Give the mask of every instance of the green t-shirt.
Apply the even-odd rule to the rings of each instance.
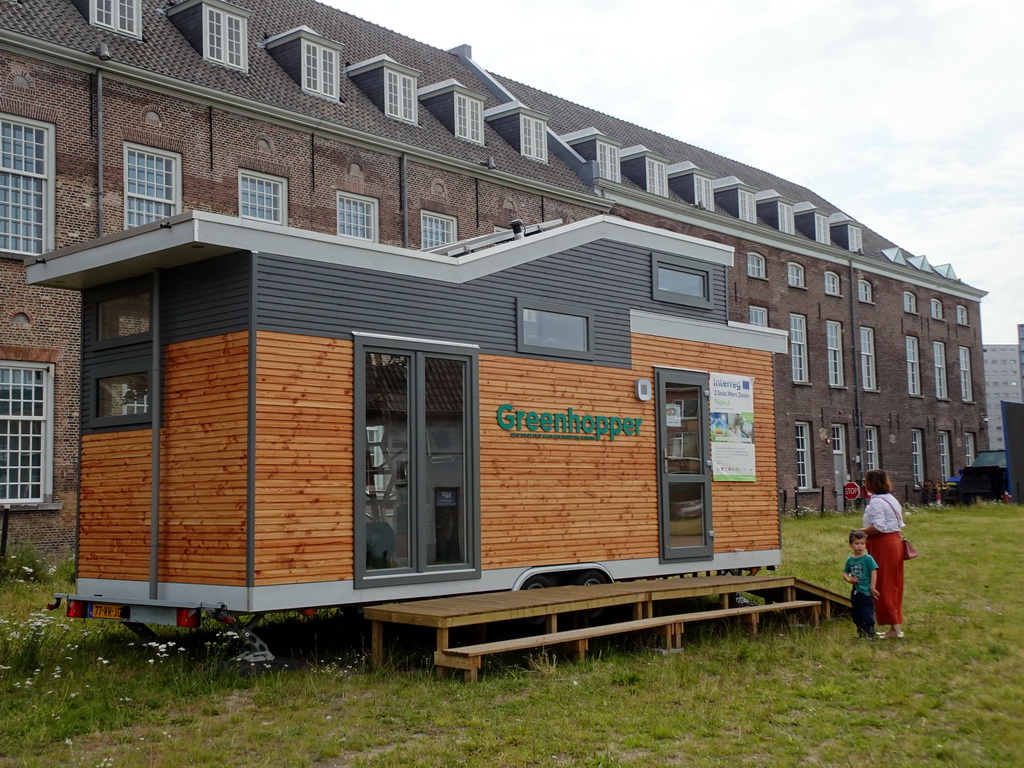
[[[865,554],[860,557],[851,556],[847,559],[844,571],[857,579],[856,584],[852,585],[855,591],[865,595],[871,596],[870,586],[871,582],[870,573],[878,568],[877,564],[871,555]]]

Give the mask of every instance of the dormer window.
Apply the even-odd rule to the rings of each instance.
[[[794,206],[794,214],[795,228],[807,237],[826,245],[831,244],[829,217],[818,209],[812,202],[802,202]]]
[[[522,156],[541,163],[547,163],[547,116],[530,109],[518,102],[509,102],[486,110],[483,114],[484,120],[509,144],[517,149]]]
[[[108,29],[118,33],[138,38],[142,37],[141,28],[141,0],[89,0],[89,21],[92,25]]]
[[[340,97],[340,67],[341,45],[324,38],[308,27],[300,27],[266,40],[263,45],[285,70],[301,87],[304,92],[337,101]]]
[[[715,211],[713,184],[713,177],[700,169],[691,162],[686,161],[668,166],[667,171],[669,189],[687,202],[692,204],[699,208]]]
[[[668,197],[668,192],[666,172],[666,164],[649,156],[646,160],[646,168],[647,191],[651,193],[664,197]]]
[[[443,82],[421,88],[417,92],[421,104],[442,123],[456,137],[468,142],[479,145],[484,145],[483,114],[483,99],[452,78]]]
[[[757,223],[754,188],[745,184],[735,176],[730,176],[714,180],[713,184],[715,205],[742,221]]]
[[[619,149],[616,145],[603,141],[598,140],[596,143],[597,155],[601,177],[618,183],[621,179],[619,160]]]
[[[793,201],[780,195],[775,189],[759,191],[754,196],[756,208],[756,216],[782,233],[789,234],[795,234]]]
[[[560,139],[569,146],[582,158],[586,161],[598,161],[598,177],[617,183],[621,181],[620,158],[620,143],[610,137],[602,134],[595,126],[570,133],[560,135]]]
[[[542,120],[525,114],[520,115],[521,125],[520,133],[521,137],[521,154],[525,157],[547,163],[546,123]]]
[[[790,234],[795,234],[794,221],[794,213],[792,204],[779,202],[778,213],[779,218],[778,225],[778,230],[783,233]]]
[[[862,230],[849,216],[841,212],[837,212],[828,217],[831,240],[833,244],[855,253],[862,252]]]
[[[858,227],[851,226],[848,228],[849,238],[849,243],[848,250],[855,252],[859,252],[863,249],[862,240],[862,230]]]
[[[416,124],[418,118],[416,94],[416,78],[404,72],[384,67],[386,89],[385,112],[388,116],[404,122]]]
[[[247,20],[249,11],[219,0],[186,0],[167,9],[165,13],[191,44],[206,60],[247,72]]]
[[[466,94],[456,93],[454,98],[455,104],[455,135],[459,138],[477,144],[483,145],[483,103],[480,99],[472,98]]]
[[[638,186],[648,192],[663,197],[668,197],[669,190],[668,185],[667,166],[664,158],[641,145],[637,145],[620,150],[620,165],[622,175],[632,181]]]

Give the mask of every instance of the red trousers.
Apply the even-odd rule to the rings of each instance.
[[[875,600],[875,618],[878,625],[903,624],[904,567],[902,537],[899,532],[868,536],[868,552],[875,560],[878,566],[878,573],[876,587],[880,594]]]

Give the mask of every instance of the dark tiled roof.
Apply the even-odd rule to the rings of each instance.
[[[314,118],[476,163],[493,155],[500,170],[578,193],[592,193],[588,186],[551,152],[548,165],[527,160],[485,125],[485,148],[456,139],[427,109],[420,107],[418,127],[387,118],[349,79],[342,78],[340,104],[306,94],[259,44],[261,40],[304,25],[343,46],[343,62],[356,63],[385,54],[404,65],[420,71],[419,88],[453,78],[484,97],[486,109],[500,104],[483,82],[454,55],[313,0],[239,0],[236,4],[249,10],[249,73],[244,73],[206,62],[160,10],[168,5],[160,0],[142,0],[144,40],[136,40],[91,26],[69,0],[29,0],[23,3],[0,2],[0,27],[83,52],[95,52],[100,41],[106,42],[115,61],[257,102],[273,105]],[[550,116],[549,125],[558,135],[593,127],[628,146],[641,144],[674,163],[688,161],[718,177],[735,176],[759,190],[773,189],[796,202],[809,201],[830,215],[840,209],[811,190],[767,172],[497,75],[496,79],[523,104]],[[866,257],[886,261],[880,250],[896,245],[859,222],[863,230],[863,246]]]

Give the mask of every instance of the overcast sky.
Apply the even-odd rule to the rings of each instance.
[[[442,50],[469,43],[475,60],[485,69],[763,169],[815,190],[842,210],[915,255],[925,255],[933,265],[950,263],[961,280],[990,293],[982,303],[984,343],[1016,344],[1016,323],[1024,323],[1024,2],[1020,0],[644,0],[523,0],[499,5],[478,0],[375,0],[368,2],[329,0],[331,4]]]

